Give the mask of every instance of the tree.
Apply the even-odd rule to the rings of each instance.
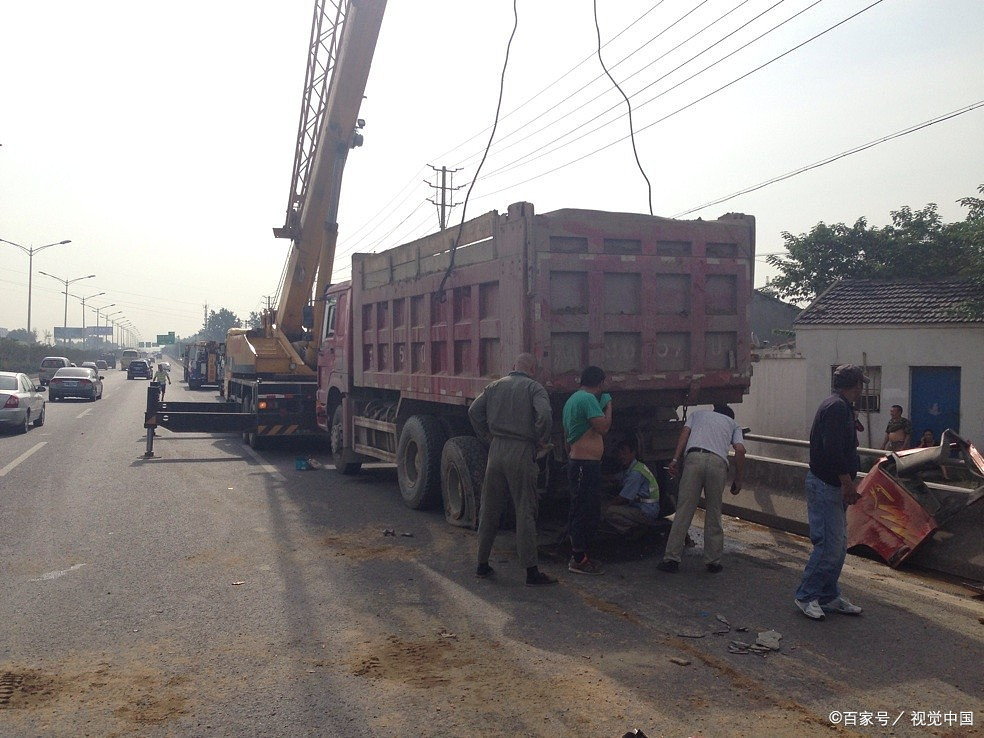
[[[789,256],[769,255],[766,262],[780,270],[781,274],[767,283],[763,290],[779,297],[800,301],[810,301],[835,282],[842,279],[867,279],[972,277],[984,281],[984,199],[968,197],[957,201],[970,211],[965,221],[949,224],[943,223],[936,204],[931,203],[916,212],[906,205],[891,214],[892,224],[879,229],[868,227],[866,219],[861,217],[850,227],[840,223],[830,226],[820,222],[807,234],[794,236],[788,232],[782,233]],[[984,195],[984,184],[978,190]]]
[[[29,344],[33,344],[37,342],[37,333],[36,329],[32,329],[30,332],[25,329],[14,329],[9,331],[6,337],[7,338],[12,341]]]
[[[201,334],[202,340],[225,341],[227,332],[231,328],[242,326],[242,321],[233,313],[227,309],[223,308],[218,311],[210,311],[209,315],[202,329]]]
[[[262,326],[262,317],[260,312],[256,311],[251,311],[246,321],[246,326],[252,330],[259,330]]]

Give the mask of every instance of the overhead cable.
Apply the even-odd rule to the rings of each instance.
[[[865,143],[805,166],[799,168],[723,197],[711,201],[699,206],[682,211],[671,217],[678,218],[703,209],[760,189],[773,184],[869,149],[886,142],[918,131],[931,126],[959,116],[984,106],[984,99],[963,107],[893,133]]]
[[[449,264],[443,276],[437,293],[443,301],[445,285],[453,270],[456,250],[461,238],[466,218],[467,207],[472,191],[481,171],[495,135],[498,125],[504,89],[505,74],[507,69],[511,47],[518,25],[518,17],[517,0],[513,0],[514,25],[507,43],[505,57],[500,78],[500,87],[494,122],[486,149],[469,186],[462,207],[462,214],[457,234],[451,246]]]
[[[652,186],[639,158],[635,140],[631,102],[605,65],[602,54],[601,34],[597,11],[597,0],[593,0],[594,21],[597,39],[597,54],[600,65],[612,83],[624,99],[627,107],[628,114],[630,135],[634,157],[640,172],[645,180],[648,188],[648,199],[649,213],[653,215],[652,198]]]
[[[706,72],[747,48],[822,2],[824,0],[814,0],[813,3],[770,28],[744,44],[638,105],[637,109],[644,107]],[[547,150],[542,147],[535,151],[520,157],[487,174],[487,179],[553,153],[587,137],[607,127],[621,116],[618,116],[610,121],[605,122],[564,143]],[[709,51],[781,4],[785,0],[778,0],[774,4],[751,19],[640,89],[633,96],[637,96]],[[548,142],[546,147],[559,142],[616,109],[618,105],[613,105],[590,119]],[[686,106],[675,112],[683,110],[690,106]]]
[[[832,31],[881,3],[885,0],[876,0],[871,4],[815,35],[732,80],[641,128],[639,133],[649,129],[690,108],[741,81]],[[623,136],[583,155],[521,181],[482,195],[480,199],[506,191],[556,172],[600,153],[625,140],[628,136]]]

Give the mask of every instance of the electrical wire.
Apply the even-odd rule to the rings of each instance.
[[[881,3],[885,0],[876,0],[864,8],[756,67],[664,116],[648,124],[639,130],[640,133],[651,128],[688,109],[743,80],[832,31]],[[482,195],[478,199],[486,198],[517,187],[556,172],[593,156],[624,141],[627,137],[623,136],[583,155],[521,181]]]
[[[609,87],[581,104],[576,105],[574,110],[565,113],[535,130],[530,131],[529,126],[563,105],[604,77],[604,74],[600,74],[568,95],[566,99],[553,105],[543,112],[527,122],[523,127],[501,137],[494,149],[500,154],[513,147],[530,141],[535,136],[562,121],[582,111],[588,106],[609,92]],[[626,77],[624,83],[660,61],[744,6],[750,0],[742,0],[739,4],[729,10],[685,39]],[[610,68],[613,70],[657,40],[665,33],[684,20],[704,4],[703,2],[685,13],[653,36],[643,44],[632,51]],[[786,0],[779,0],[773,6],[735,30],[740,30]],[[520,132],[524,134],[524,138],[503,146],[499,144]],[[574,128],[574,131],[617,107],[612,106],[599,115]],[[487,174],[490,177],[500,171],[501,167]],[[468,161],[469,157],[455,164],[458,166]],[[522,155],[519,160],[523,160],[532,154]],[[726,36],[704,51],[727,38]],[[561,139],[554,139],[551,144]]]
[[[462,215],[457,234],[450,248],[449,263],[440,283],[438,294],[442,302],[445,298],[444,291],[445,286],[454,268],[455,254],[462,235],[466,216],[467,207],[472,191],[481,171],[495,135],[498,124],[504,90],[505,77],[512,43],[518,27],[518,17],[517,0],[513,0],[514,25],[507,44],[505,57],[500,78],[500,87],[494,122],[486,149],[469,186],[462,207]]]
[[[601,52],[602,48],[600,26],[598,21],[597,6],[597,0],[593,0],[594,21],[597,38],[597,54],[599,62],[608,77],[624,99],[628,110],[629,127],[633,153],[639,170],[646,182],[648,189],[648,202],[650,215],[653,215],[652,196],[652,185],[640,161],[636,145],[631,103],[628,97],[611,74],[605,65]]]
[[[507,119],[534,101],[571,74],[577,69],[592,60],[595,55],[593,51],[559,77],[531,96],[525,101],[502,116],[501,120]],[[615,41],[630,29],[663,4],[664,0],[659,0],[641,15],[626,26],[609,40],[604,46],[607,46]],[[490,128],[486,127],[437,157],[433,157],[434,160],[444,158],[479,137]],[[516,130],[506,136],[511,136],[524,130],[525,126],[519,126]],[[462,161],[466,161],[477,155],[477,153],[469,155]],[[568,100],[570,95],[565,96]]]
[[[749,47],[822,2],[824,0],[815,0],[811,4],[760,34],[746,43],[640,104],[637,109],[644,107],[687,83]],[[622,116],[602,123],[571,140],[547,150],[540,148],[494,170],[485,175],[489,178],[513,169],[567,147],[609,126]],[[633,96],[639,95],[717,46],[727,39],[745,28],[781,4],[785,0],[778,0],[774,4],[735,29],[640,89]],[[590,119],[548,142],[545,146],[550,146],[561,141],[609,113],[617,109],[618,105],[613,105]]]
[[[975,110],[984,106],[984,99],[925,121],[857,146],[826,158],[775,177],[696,207],[685,210],[672,216],[678,218],[766,187],[814,169],[818,168],[892,140],[899,138]]]
[[[504,120],[521,110],[540,97],[550,89],[557,85],[577,69],[594,58],[594,53],[587,56],[549,84],[501,117]],[[387,205],[383,207],[364,223],[355,229],[356,234],[360,233],[371,224],[375,224],[374,229],[379,227],[381,223],[378,217],[388,210],[390,204],[403,192],[409,187],[414,186],[421,173],[426,169],[422,167],[409,181],[400,188]],[[659,0],[610,39],[604,46],[611,44],[663,4],[666,0]],[[486,128],[471,136],[442,154],[430,159],[437,160],[442,159],[476,139],[490,129]],[[505,139],[524,131],[524,126],[519,126],[511,133],[506,135]],[[462,161],[469,161],[480,153],[468,154]],[[532,122],[554,109],[556,105],[530,121]],[[571,96],[566,94],[565,101],[569,100]],[[354,251],[355,246],[347,247]],[[573,94],[581,91],[582,87]],[[600,79],[601,75],[594,79]],[[645,43],[640,49],[645,47]]]

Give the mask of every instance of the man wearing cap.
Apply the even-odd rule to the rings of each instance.
[[[841,365],[833,372],[833,393],[819,405],[810,433],[809,469],[806,478],[807,509],[811,540],[814,546],[795,595],[795,604],[811,620],[824,620],[826,612],[859,616],[863,609],[841,596],[838,581],[846,556],[846,508],[860,500],[855,481],[860,465],[857,436],[852,405],[858,401],[868,380],[861,368],[855,365]]]

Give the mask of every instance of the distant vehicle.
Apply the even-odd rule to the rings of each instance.
[[[71,367],[75,366],[68,357],[50,356],[42,359],[39,371],[39,383],[43,386],[47,385],[50,380],[57,370],[64,367]]]
[[[106,368],[113,369],[116,367],[117,359],[117,355],[113,352],[108,351],[100,354],[99,355],[98,359],[106,362]]]
[[[123,370],[127,369],[131,361],[142,358],[139,351],[135,349],[125,349],[122,351],[121,358],[120,369]]]
[[[106,361],[100,359],[95,362],[97,370],[107,370],[109,367]]]
[[[18,433],[26,433],[30,424],[39,427],[44,424],[46,404],[43,388],[35,385],[25,373],[0,372],[0,427],[15,429]]]
[[[127,368],[127,379],[142,378],[153,379],[153,368],[150,362],[145,359],[135,359],[130,362]]]
[[[101,398],[103,394],[103,385],[102,378],[95,369],[87,367],[67,367],[57,370],[49,383],[49,399],[54,402],[67,397],[81,397],[94,401]]]
[[[92,361],[85,361],[79,366],[90,368],[95,370],[98,372],[99,368],[96,362]]]

